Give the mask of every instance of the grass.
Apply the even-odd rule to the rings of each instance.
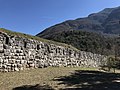
[[[0,28],[0,31],[3,32],[4,32],[11,36],[17,36],[29,39],[32,39],[43,42],[50,44],[53,44],[65,47],[70,48],[74,50],[79,51],[78,49],[70,45],[63,43],[57,42],[50,40],[44,39],[39,37],[26,34],[18,32],[13,32],[13,31],[2,28]]]
[[[50,68],[36,69],[26,70],[18,72],[12,72],[4,73],[0,73],[0,90],[11,90],[16,87],[18,87],[24,85],[34,85],[38,84],[43,85],[45,84],[53,87],[54,88],[60,88],[64,87],[64,85],[60,85],[59,87],[58,82],[59,81],[55,81],[52,79],[54,79],[61,76],[69,76],[72,72],[73,74],[75,70],[97,70],[93,68],[75,68],[63,67],[59,68],[49,67]]]
[[[120,90],[120,74],[118,73],[103,72],[98,70],[97,68],[88,68],[72,67],[50,67],[46,68],[41,68],[35,69],[25,70],[18,72],[12,72],[4,73],[0,73],[0,90],[12,90],[14,88],[19,87],[23,87],[25,85],[30,85],[34,87],[35,87],[36,84],[38,84],[42,86],[45,85],[47,85],[55,89],[56,90],[62,90],[66,88],[68,88],[67,90],[70,88],[71,88],[70,90],[74,90],[77,88],[77,90],[80,88],[83,88],[79,90],[119,90]],[[14,89],[17,90],[30,90],[28,89]],[[108,89],[105,88],[108,87]],[[34,89],[29,89],[32,90]],[[36,89],[39,90],[41,89]],[[119,72],[118,70],[117,72]],[[42,90],[44,90],[43,88]],[[91,89],[92,88],[94,89]]]

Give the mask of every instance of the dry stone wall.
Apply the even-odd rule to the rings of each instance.
[[[92,52],[77,51],[73,49],[61,46],[60,46],[53,44],[48,44],[44,42],[39,41],[26,38],[25,38],[18,36],[12,36],[5,34],[7,33],[0,32],[0,71],[8,72],[13,71],[19,71],[24,69],[35,68],[42,68],[51,66],[54,67],[97,67],[101,65],[107,63],[105,62],[107,57],[102,55],[96,54],[90,53]]]

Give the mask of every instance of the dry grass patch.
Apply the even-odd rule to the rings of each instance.
[[[34,85],[38,84],[43,85],[45,84],[46,85],[52,86],[54,88],[60,88],[64,87],[64,85],[60,85],[59,87],[58,82],[60,81],[56,81],[52,80],[54,79],[61,76],[69,76],[72,72],[73,74],[75,70],[93,70],[93,67],[92,69],[88,68],[90,69],[86,68],[73,68],[65,67],[67,68],[63,67],[59,68],[50,67],[48,68],[38,69],[26,70],[18,72],[12,72],[4,73],[0,73],[0,90],[11,90],[16,87],[24,85]]]

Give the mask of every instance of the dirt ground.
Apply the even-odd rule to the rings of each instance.
[[[114,73],[99,71],[98,69],[92,68],[77,68],[63,67],[57,68],[59,67],[48,67],[50,68],[37,69],[23,70],[25,71],[16,72],[0,73],[0,90],[120,90],[120,73]],[[119,72],[119,70],[115,71],[118,72]]]

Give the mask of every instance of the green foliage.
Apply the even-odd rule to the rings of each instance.
[[[112,68],[116,67],[115,66],[115,58],[113,57],[108,57],[107,62],[107,67]]]
[[[115,42],[115,38],[113,37],[104,36],[104,35],[97,33],[92,32],[80,31],[72,30],[74,31],[64,31],[60,33],[54,35],[48,38],[46,39],[48,39],[60,42],[69,44],[77,48],[78,49],[85,51],[96,53],[106,55],[114,55],[115,49],[114,50]],[[120,42],[120,39],[117,41]]]
[[[113,56],[109,56],[107,60],[107,65],[106,65],[109,69],[114,68],[120,69],[120,58],[118,57]]]

